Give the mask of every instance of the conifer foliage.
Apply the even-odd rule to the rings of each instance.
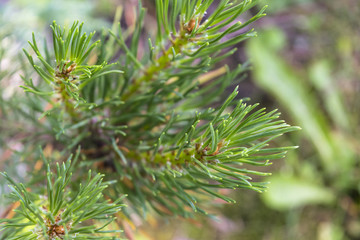
[[[9,197],[19,203],[14,217],[2,220],[3,239],[41,239],[96,239],[116,238],[118,230],[111,230],[114,215],[120,210],[122,197],[128,206],[122,209],[124,218],[134,212],[141,216],[154,211],[161,215],[190,217],[196,212],[207,214],[204,207],[213,197],[235,202],[217,190],[244,188],[262,192],[265,187],[265,183],[252,181],[252,175],[265,176],[271,174],[249,169],[249,165],[258,166],[268,166],[271,160],[281,158],[293,147],[273,147],[269,142],[285,133],[299,129],[281,121],[276,110],[267,112],[238,98],[238,86],[226,97],[229,87],[239,81],[248,67],[242,64],[233,69],[218,64],[236,52],[235,44],[256,35],[248,25],[264,16],[264,9],[243,22],[238,22],[248,10],[257,5],[257,1],[214,0],[156,0],[157,34],[143,41],[145,34],[143,27],[146,10],[139,1],[136,23],[132,29],[123,29],[120,23],[115,23],[113,28],[100,34],[82,32],[83,25],[76,22],[68,29],[52,23],[52,47],[40,48],[35,35],[29,43],[32,50],[24,50],[27,59],[39,77],[34,81],[28,76],[23,76],[26,101],[18,107],[27,107],[25,117],[36,123],[34,137],[26,139],[28,145],[44,147],[50,145],[62,154],[51,157],[51,162],[43,156],[43,176],[33,176],[26,186],[17,183],[6,173],[1,173],[9,181],[12,192]],[[42,151],[33,151],[30,160],[42,156]],[[70,156],[67,160],[62,157],[77,152],[72,164]],[[93,177],[89,168],[101,173]],[[101,39],[92,43],[94,36]],[[114,222],[122,222],[120,217]]]

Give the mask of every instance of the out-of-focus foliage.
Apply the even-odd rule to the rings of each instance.
[[[357,42],[360,36],[359,28],[356,28],[356,16],[359,16],[359,4],[352,1],[330,2],[312,1],[312,3],[294,5],[275,14],[266,30],[247,45],[247,52],[254,65],[253,80],[269,94],[282,103],[285,114],[304,129],[293,141],[297,142],[302,150],[298,155],[292,154],[279,173],[268,179],[273,183],[268,192],[263,195],[264,202],[271,208],[281,210],[284,216],[293,216],[292,225],[298,225],[289,231],[294,232],[307,228],[316,239],[356,239],[360,237],[359,204],[360,200],[359,155],[360,138],[359,131],[359,94],[360,90],[359,69],[359,46]],[[308,226],[314,221],[308,215],[310,211],[317,212],[319,221],[312,227]],[[294,233],[295,239],[307,238]],[[316,203],[324,206],[313,205]]]

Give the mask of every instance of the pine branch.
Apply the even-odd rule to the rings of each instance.
[[[1,239],[7,239],[11,240],[20,239],[108,239],[120,239],[110,236],[122,231],[116,230],[103,230],[116,219],[110,216],[118,212],[123,205],[120,205],[121,198],[114,202],[104,199],[102,192],[108,187],[107,183],[101,182],[104,175],[98,174],[93,177],[91,171],[88,172],[88,176],[85,184],[80,184],[79,188],[72,192],[69,188],[74,165],[70,164],[72,156],[70,156],[66,162],[61,165],[57,164],[56,167],[57,171],[56,175],[50,171],[50,165],[44,157],[44,160],[47,165],[46,176],[47,185],[45,195],[40,195],[33,193],[21,183],[17,183],[6,173],[0,173],[7,180],[12,191],[10,196],[19,207],[13,211],[16,212],[14,217],[0,220],[3,233]],[[96,221],[105,221],[102,225],[97,224],[84,225],[84,222],[89,224],[91,219],[96,219]],[[74,162],[76,162],[79,155],[74,156]]]
[[[253,112],[256,106],[246,105],[240,100],[230,114],[223,114],[224,110],[233,103],[237,93],[236,89],[218,110],[199,113],[187,125],[183,127],[184,131],[177,132],[180,127],[176,126],[184,120],[177,116],[172,116],[160,134],[156,143],[152,146],[143,147],[144,151],[132,152],[122,152],[118,146],[114,144],[114,151],[118,153],[119,161],[127,165],[131,162],[131,167],[124,168],[119,166],[116,168],[119,175],[128,177],[131,182],[136,182],[136,186],[126,181],[121,182],[121,191],[128,192],[130,201],[134,204],[139,204],[142,209],[147,209],[146,199],[150,199],[149,204],[159,212],[163,214],[170,213],[185,216],[189,215],[188,209],[184,205],[196,211],[205,212],[196,205],[198,193],[215,196],[229,202],[235,202],[211,189],[227,188],[231,189],[244,188],[262,192],[265,188],[265,184],[253,182],[249,175],[255,175],[266,176],[271,174],[246,169],[243,165],[266,166],[270,164],[269,160],[283,158],[288,150],[294,149],[297,147],[269,147],[269,142],[287,132],[296,131],[299,127],[291,127],[279,119],[279,114],[274,111],[265,114],[264,108]],[[158,205],[166,205],[165,210],[158,209]]]
[[[197,1],[191,1],[191,4],[186,1],[175,1],[170,4],[170,1],[157,0],[156,5],[158,24],[158,35],[155,48],[149,38],[149,48],[151,53],[148,59],[144,59],[141,63],[136,58],[137,52],[137,48],[130,49],[126,46],[120,25],[118,29],[118,37],[114,32],[110,31],[110,33],[116,40],[127,56],[125,63],[133,64],[135,69],[141,71],[136,76],[121,99],[126,100],[136,93],[138,94],[141,87],[148,91],[149,84],[160,78],[167,75],[179,76],[176,70],[181,69],[188,69],[193,70],[186,73],[196,78],[198,74],[208,70],[210,66],[214,64],[217,59],[211,59],[212,56],[220,54],[223,49],[236,44],[250,37],[256,36],[252,29],[244,33],[239,32],[252,22],[264,16],[264,8],[252,18],[243,24],[239,22],[233,23],[233,20],[237,18],[243,13],[255,5],[257,1],[244,1],[238,4],[227,1],[221,1],[217,8],[206,20],[202,22],[207,12],[207,8],[212,4],[213,0]],[[133,36],[133,43],[138,44],[144,12],[140,4],[140,15]],[[222,38],[232,33],[238,33],[236,36],[221,42]],[[180,20],[179,28],[176,25],[176,16],[179,16]],[[199,59],[203,59],[200,64],[195,64]],[[170,45],[166,44],[166,40],[170,41]],[[223,30],[224,26],[228,29]],[[171,15],[167,15],[170,11]],[[149,65],[145,64],[147,61]],[[185,73],[183,70],[181,74]]]
[[[31,92],[41,96],[52,96],[57,95],[58,100],[65,105],[65,109],[73,118],[77,116],[74,110],[75,107],[82,103],[87,103],[84,99],[80,97],[80,90],[93,80],[101,76],[112,73],[123,73],[123,71],[111,69],[114,64],[107,64],[105,61],[98,65],[86,65],[84,62],[99,43],[100,41],[90,44],[91,40],[95,33],[87,34],[82,32],[83,23],[75,22],[69,30],[63,29],[54,21],[51,26],[53,38],[53,42],[54,54],[56,66],[53,66],[52,62],[48,62],[41,54],[33,33],[32,42],[28,41],[31,47],[40,61],[43,67],[36,65],[31,55],[24,49],[23,50],[30,63],[39,75],[52,89],[52,91],[46,91],[38,89],[33,83],[32,80],[26,81],[26,85],[21,87],[27,92]],[[49,52],[46,47],[44,52]],[[55,104],[55,100],[51,102]]]
[[[300,129],[288,125],[281,120],[276,110],[267,113],[264,109],[256,109],[257,104],[248,105],[237,99],[237,88],[224,100],[225,91],[232,84],[240,81],[248,69],[248,64],[240,64],[232,70],[227,66],[218,66],[221,61],[236,52],[235,44],[257,34],[247,26],[263,16],[264,8],[243,23],[235,22],[247,11],[256,5],[258,1],[201,0],[183,1],[156,0],[157,23],[158,27],[156,38],[148,38],[146,52],[140,54],[144,33],[143,24],[145,12],[139,0],[138,19],[131,34],[126,33],[118,23],[110,32],[101,34],[102,42],[90,43],[94,33],[88,35],[81,33],[82,25],[75,22],[70,29],[63,29],[54,23],[51,27],[53,34],[53,52],[45,49],[46,58],[41,55],[35,37],[30,44],[42,65],[38,66],[30,54],[24,50],[29,62],[43,81],[35,85],[29,77],[24,78],[28,101],[22,104],[27,108],[16,110],[36,128],[28,134],[37,138],[28,140],[29,144],[51,145],[63,154],[74,151],[78,146],[82,146],[82,162],[74,166],[81,176],[85,167],[96,168],[110,181],[118,181],[106,190],[99,177],[87,183],[115,202],[122,194],[128,194],[127,201],[130,206],[125,213],[135,212],[144,216],[150,208],[163,215],[178,215],[189,217],[195,212],[207,213],[203,208],[212,196],[230,202],[235,202],[217,190],[244,188],[260,192],[265,189],[266,183],[252,181],[252,175],[266,176],[270,174],[258,171],[256,166],[268,166],[272,160],[284,157],[286,152],[296,147],[275,147],[270,142],[285,133]],[[17,198],[29,202],[22,211],[36,221],[29,220],[25,223],[47,231],[48,224],[37,222],[35,212],[49,219],[52,227],[57,217],[73,218],[72,226],[85,216],[91,217],[80,211],[83,207],[71,193],[61,192],[69,178],[69,166],[65,165],[66,171],[59,167],[57,178],[53,181],[49,172],[47,210],[32,209],[30,193],[21,193],[24,189],[14,183],[14,191],[19,193]],[[74,192],[83,199],[92,193],[86,184]],[[68,228],[69,222],[61,221],[65,234],[76,233]],[[7,224],[22,224],[21,220],[17,218]],[[84,64],[90,55],[94,64]],[[106,64],[108,59],[116,59],[114,64]],[[215,9],[212,13],[206,14],[211,6]],[[88,228],[80,228],[83,233],[88,233]],[[101,214],[94,209],[90,209],[92,213]],[[69,196],[73,202],[65,201]],[[94,52],[97,43],[99,48]]]

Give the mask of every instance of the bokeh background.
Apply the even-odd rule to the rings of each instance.
[[[276,160],[268,171],[274,172],[272,176],[263,180],[271,182],[266,193],[261,194],[245,190],[234,191],[227,193],[237,200],[237,204],[230,205],[215,201],[213,211],[217,217],[190,219],[160,219],[150,215],[146,221],[136,219],[125,230],[137,240],[247,240],[310,239],[321,240],[360,239],[360,46],[360,0],[273,0],[261,2],[269,5],[266,17],[251,25],[258,31],[258,36],[239,45],[237,52],[223,63],[230,67],[250,61],[252,69],[240,84],[240,97],[250,97],[253,103],[258,102],[269,109],[279,108],[287,122],[302,127],[302,131],[284,136],[275,144],[282,145],[299,145],[298,150],[289,152],[286,159]],[[24,60],[21,48],[28,48],[27,42],[33,31],[39,40],[49,38],[49,26],[54,19],[61,25],[69,25],[75,20],[84,21],[86,30],[101,32],[112,26],[116,11],[120,5],[125,10],[122,20],[125,26],[132,27],[135,21],[137,0],[104,0],[92,1],[70,0],[39,0],[35,1],[17,0],[6,1],[0,0],[0,169],[16,173],[20,179],[26,175],[27,167],[22,162],[22,157],[15,154],[23,148],[18,139],[22,137],[23,122],[19,122],[11,107],[17,105],[21,94],[21,76],[31,71]],[[155,32],[154,0],[142,0],[147,10],[145,32],[151,33]],[[0,215],[5,211],[0,198]],[[254,14],[257,9],[251,9]]]

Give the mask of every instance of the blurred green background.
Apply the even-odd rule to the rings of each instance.
[[[299,149],[289,152],[286,159],[275,161],[271,168],[266,170],[274,173],[267,181],[271,182],[268,192],[261,194],[243,190],[228,193],[238,201],[233,205],[225,205],[215,202],[216,208],[211,210],[217,217],[187,220],[179,219],[164,220],[151,217],[145,222],[134,218],[135,231],[130,223],[126,229],[134,239],[179,240],[216,240],[261,239],[265,240],[290,239],[314,239],[319,240],[360,239],[360,69],[360,0],[329,1],[325,0],[273,0],[262,2],[269,5],[268,15],[253,26],[258,32],[258,36],[239,46],[239,51],[224,63],[231,66],[250,59],[252,70],[240,85],[242,97],[251,97],[251,102],[258,102],[270,109],[279,108],[287,122],[302,127],[302,131],[286,135],[274,145],[298,145]],[[131,26],[134,22],[134,8],[138,5],[136,0],[62,1],[41,0],[37,1],[14,0],[0,2],[0,169],[16,173],[21,180],[27,167],[21,165],[21,156],[16,156],[16,150],[21,150],[24,146],[16,140],[21,133],[22,126],[11,106],[16,105],[21,97],[21,75],[32,74],[30,69],[23,61],[21,48],[28,48],[26,41],[31,39],[31,32],[35,32],[38,37],[48,38],[48,27],[54,19],[61,25],[69,25],[74,20],[84,21],[87,31],[101,31],[111,27],[116,7],[122,5],[124,9],[124,25]],[[154,33],[154,3],[150,0],[143,0],[148,12],[148,18],[145,24],[146,31]],[[12,156],[13,164],[5,163]],[[5,212],[0,203],[0,214]]]

